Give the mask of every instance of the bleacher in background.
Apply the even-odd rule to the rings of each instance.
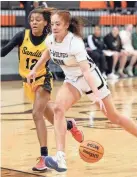
[[[105,1],[97,1],[99,2],[93,1],[69,1],[48,1],[47,3],[49,7],[54,7],[62,9],[69,9],[72,15],[75,16],[82,17],[85,23],[84,32],[84,38],[86,38],[89,33],[92,33],[94,25],[101,25],[102,27],[102,34],[104,35],[110,31],[110,27],[114,25],[119,25],[120,29],[124,27],[127,24],[131,24],[136,25],[137,23],[137,15],[135,14],[127,15],[115,14],[110,14]],[[1,36],[2,44],[7,42],[18,32],[23,29],[24,29],[25,23],[25,12],[19,1],[2,1],[1,4],[1,9],[2,9],[0,13],[1,19]]]
[[[101,25],[102,34],[103,36],[110,32],[112,27],[112,26],[116,25],[118,26],[120,30],[124,28],[126,24],[132,24],[135,26],[137,23],[137,13],[133,12],[137,12],[137,10],[132,7],[128,8],[126,2],[125,4],[126,1],[121,2],[122,4],[121,8],[117,10],[119,13],[112,13],[112,9],[114,8],[114,2],[110,0],[110,6],[108,9],[106,1],[46,1],[49,7],[55,7],[59,9],[68,9],[72,15],[72,16],[79,17],[83,18],[85,25],[83,29],[84,37],[85,40],[87,36],[93,32],[93,29],[95,25]],[[0,14],[1,18],[0,22],[1,26],[1,44],[4,45],[18,32],[24,29],[25,23],[25,11],[20,1],[2,1],[1,4],[1,9]],[[15,61],[11,61],[9,65],[9,61],[2,59],[2,68],[5,68],[2,70],[2,74],[11,73],[17,74],[18,72],[18,67],[16,64],[16,68],[10,68],[15,66],[15,63],[14,66],[11,64],[14,63],[18,62],[17,61],[16,51],[11,54],[12,60],[16,57],[16,62]],[[120,13],[124,11],[126,10],[133,13],[122,13]],[[8,67],[6,72],[6,70],[5,65],[7,68]]]

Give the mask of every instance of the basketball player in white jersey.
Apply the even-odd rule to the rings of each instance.
[[[67,167],[65,159],[65,144],[66,130],[65,112],[71,108],[73,104],[77,102],[81,98],[82,94],[87,94],[90,100],[94,101],[108,118],[112,123],[120,125],[122,127],[130,133],[137,137],[137,126],[134,121],[120,114],[113,105],[111,96],[107,84],[96,66],[91,59],[88,59],[87,53],[85,49],[83,41],[81,37],[81,27],[79,21],[74,18],[73,19],[68,11],[64,11],[58,10],[52,14],[51,18],[51,22],[52,34],[47,38],[46,43],[48,50],[45,50],[41,58],[35,66],[28,76],[28,84],[32,78],[35,80],[35,75],[36,71],[43,62],[47,62],[50,58],[56,63],[60,65],[64,72],[66,77],[64,82],[57,94],[55,103],[54,112],[54,121],[55,133],[56,139],[57,153],[54,157],[48,155],[45,159],[45,162],[48,167],[60,172],[66,171]]]

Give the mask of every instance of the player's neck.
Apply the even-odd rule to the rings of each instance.
[[[41,32],[36,32],[32,31],[32,35],[35,36],[42,36],[43,33]]]
[[[57,43],[61,43],[65,37],[68,33],[68,31],[67,31],[61,35],[57,36],[55,36],[55,39]]]

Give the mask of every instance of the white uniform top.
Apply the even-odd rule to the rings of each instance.
[[[91,70],[95,69],[95,65],[91,58],[88,55],[85,48],[83,40],[79,37],[70,32],[68,32],[68,33],[65,37],[61,43],[57,43],[54,38],[53,34],[49,35],[46,39],[46,44],[50,52],[50,56],[53,61],[61,67],[65,74],[66,78],[73,80],[77,79],[78,77],[83,75],[80,68],[78,63],[82,61],[88,60],[91,66]]]
[[[131,33],[127,31],[123,30],[121,31],[120,32],[120,36],[122,43],[123,49],[125,49],[126,51],[130,51],[129,52],[134,50],[133,46],[132,45],[132,40]]]

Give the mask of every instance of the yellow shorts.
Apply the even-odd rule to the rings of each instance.
[[[35,93],[36,89],[40,86],[44,88],[44,90],[49,91],[47,92],[51,93],[53,86],[53,80],[52,75],[53,74],[49,73],[48,74],[38,77],[34,80],[36,81],[34,83],[31,79],[31,83],[30,86],[27,82],[27,81],[26,77],[25,80],[23,77],[23,85],[25,94],[29,100],[33,103],[35,98]]]

